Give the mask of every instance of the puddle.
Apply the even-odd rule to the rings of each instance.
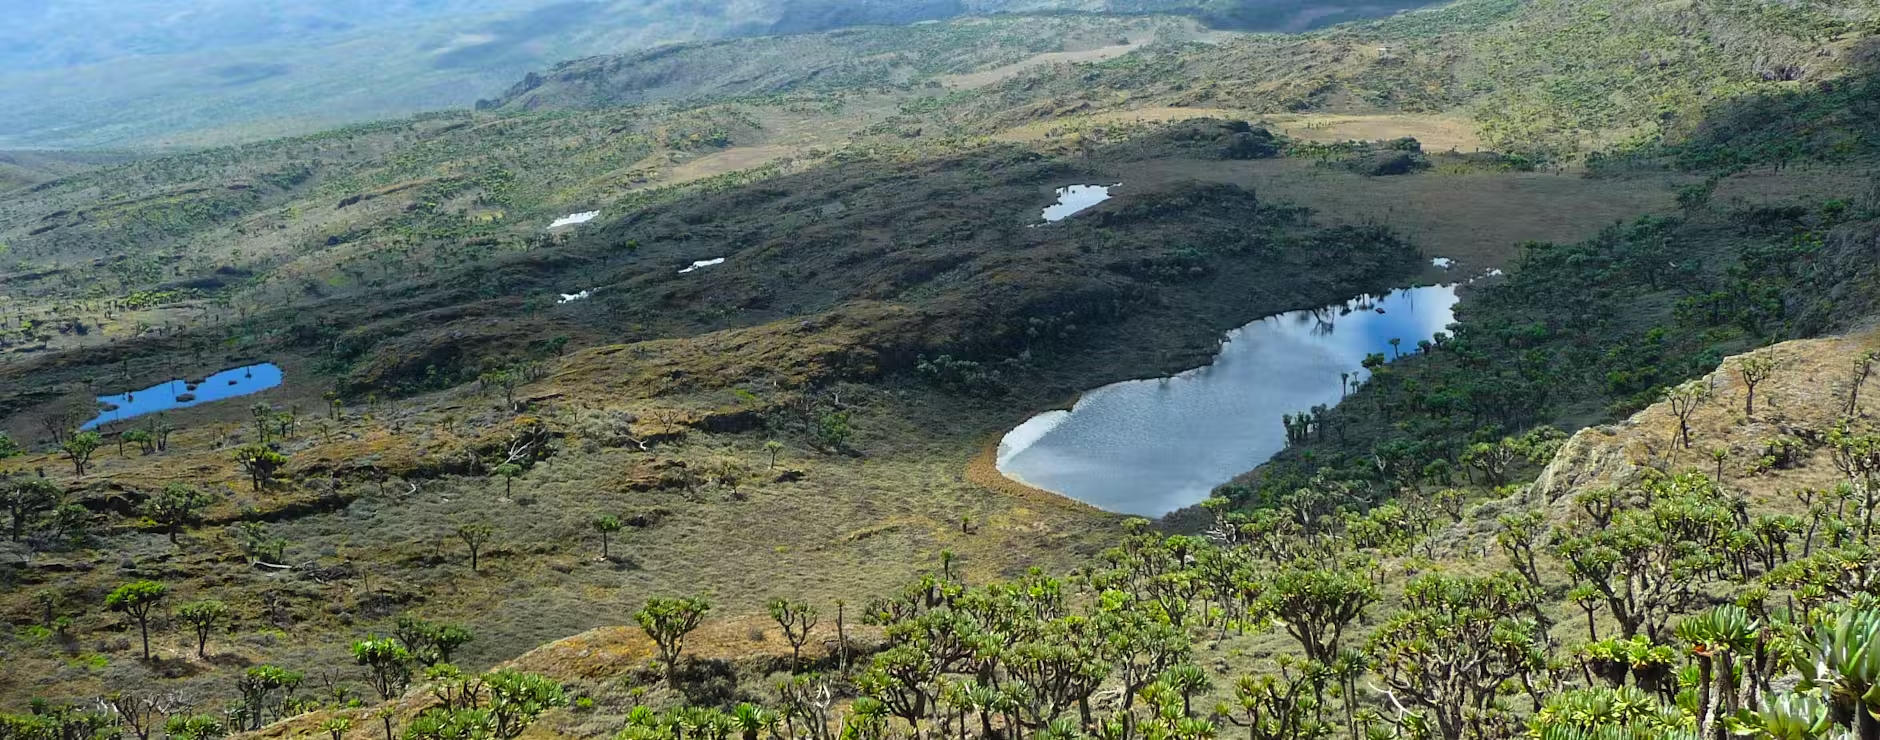
[[[1042,217],[1046,222],[1055,223],[1109,199],[1111,188],[1120,187],[1120,183],[1115,185],[1106,186],[1096,185],[1073,185],[1057,189],[1058,202],[1042,210]]]
[[[153,413],[190,407],[251,394],[281,385],[283,371],[271,362],[221,371],[197,382],[176,379],[124,394],[98,397],[98,402],[104,410],[99,416],[82,425],[80,429],[91,429],[101,424],[133,418]]]
[[[708,260],[695,261],[690,266],[679,271],[679,274],[686,274],[705,267],[715,266],[724,263],[727,259],[722,257]]]
[[[1204,501],[1214,488],[1263,463],[1285,446],[1281,416],[1339,402],[1343,394],[1340,373],[1350,373],[1354,383],[1367,376],[1360,363],[1372,352],[1394,358],[1390,340],[1397,337],[1401,352],[1414,352],[1418,341],[1429,339],[1452,321],[1457,289],[1453,285],[1412,288],[1309,311],[1294,311],[1262,319],[1231,331],[1212,364],[1170,377],[1117,383],[1085,393],[1071,411],[1047,411],[1016,427],[1002,439],[997,456],[998,469],[1014,479],[1113,511],[1154,517]]]
[[[565,226],[577,225],[589,222],[601,215],[601,211],[592,211],[575,213],[559,218],[552,222],[547,228],[551,230]]]

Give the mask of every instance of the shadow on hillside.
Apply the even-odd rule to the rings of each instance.
[[[1202,9],[1189,13],[1210,27],[1227,30],[1294,33],[1308,31],[1348,22],[1385,17],[1395,13],[1440,4],[1435,0],[1326,0],[1319,2],[1307,0],[1227,0],[1201,3]]]
[[[1122,5],[1145,14],[1177,14],[1190,16],[1211,27],[1226,30],[1277,32],[1300,32],[1352,21],[1383,17],[1401,11],[1439,4],[1437,0],[1173,0],[1165,2],[1111,4],[1112,9]],[[776,23],[760,30],[765,34],[796,34],[867,25],[899,25],[952,18],[976,12],[961,0],[879,0],[836,2],[825,0],[789,0]],[[1133,11],[1111,10],[1118,13]]]
[[[1851,71],[1843,76],[1811,78],[1811,70],[1795,65],[1775,65],[1763,73],[1775,79],[1794,76],[1797,86],[1775,92],[1757,93],[1721,101],[1710,108],[1688,138],[1669,147],[1678,166],[1688,169],[1730,170],[1763,165],[1781,166],[1799,161],[1848,163],[1880,156],[1880,39],[1869,38],[1851,48],[1844,61]]]

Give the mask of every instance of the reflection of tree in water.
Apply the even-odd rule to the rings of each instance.
[[[1315,322],[1310,332],[1313,337],[1323,337],[1332,335],[1335,329],[1335,317],[1330,311],[1321,309],[1310,313]]]
[[[1348,314],[1350,310],[1349,306],[1339,305],[1302,310],[1293,312],[1293,319],[1296,324],[1302,326],[1310,325],[1308,329],[1308,335],[1316,337],[1328,336],[1333,333],[1337,316]]]

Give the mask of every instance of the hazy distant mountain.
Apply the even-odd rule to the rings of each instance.
[[[1051,11],[1191,14],[1224,25],[1289,30],[1395,9],[1419,0],[793,0],[325,0],[316,4],[294,0],[12,0],[0,30],[0,147],[176,146],[312,130],[330,125],[470,103],[499,93],[526,73],[572,58],[631,51],[675,42],[823,30],[855,25],[900,24],[972,14]]]

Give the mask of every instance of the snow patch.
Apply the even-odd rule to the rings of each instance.
[[[557,302],[558,304],[565,304],[590,298],[597,289],[587,289],[574,294],[559,294],[560,298]]]
[[[1431,260],[1432,265],[1438,268],[1446,270],[1451,269],[1454,265],[1454,259],[1443,257],[1436,257]]]

